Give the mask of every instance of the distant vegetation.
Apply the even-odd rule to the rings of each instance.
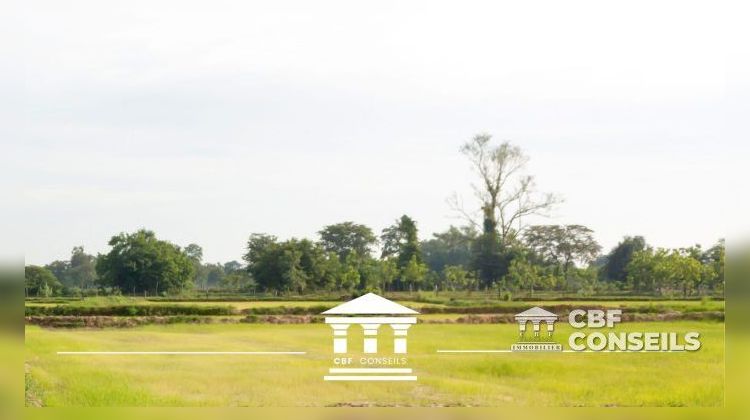
[[[293,296],[293,300],[272,300],[266,297],[244,300],[234,297],[219,301],[207,301],[203,298],[152,298],[117,296],[106,296],[79,298],[32,298],[26,302],[25,319],[26,325],[38,325],[50,328],[79,328],[136,327],[141,325],[191,323],[201,324],[224,323],[273,323],[282,324],[321,323],[324,317],[321,313],[340,303],[336,297],[326,300],[303,300],[311,295]],[[436,297],[433,292],[388,292],[387,296],[419,311],[419,322],[452,324],[511,323],[515,322],[513,315],[529,308],[529,303],[498,301],[495,296],[486,293],[445,292]],[[622,309],[622,320],[643,322],[688,320],[695,321],[724,321],[724,300],[710,298],[670,300],[652,297],[648,300],[607,300],[597,297],[584,300],[543,300],[534,302],[565,318],[572,309]]]
[[[349,221],[323,227],[315,238],[281,240],[266,233],[249,234],[242,262],[205,263],[201,246],[192,244],[182,247],[157,238],[154,232],[145,230],[113,236],[109,242],[111,249],[106,254],[90,255],[81,247],[74,247],[69,260],[52,262],[44,266],[27,266],[25,288],[27,297],[115,295],[160,296],[186,296],[202,294],[283,296],[321,294],[353,295],[369,291],[386,292],[411,292],[428,291],[434,294],[462,291],[468,294],[481,291],[501,300],[528,298],[551,292],[569,296],[621,296],[625,295],[679,297],[723,296],[725,247],[722,239],[706,251],[698,245],[679,249],[652,248],[642,236],[627,236],[615,247],[604,255],[591,229],[582,225],[524,225],[529,216],[549,214],[562,200],[559,196],[536,191],[533,177],[523,174],[527,158],[518,147],[506,142],[494,146],[489,135],[481,134],[460,147],[478,176],[473,191],[478,202],[466,209],[460,197],[454,195],[448,202],[465,223],[420,241],[417,222],[406,214],[376,235],[370,227]]]

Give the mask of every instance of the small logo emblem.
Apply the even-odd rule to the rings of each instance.
[[[515,315],[515,319],[519,326],[519,342],[512,345],[511,350],[515,352],[553,352],[562,351],[562,345],[553,341],[554,325],[558,318],[557,315],[539,307],[534,307],[525,311]],[[526,337],[527,324],[531,322],[533,333],[531,337]],[[544,334],[540,331],[542,323],[546,326]]]

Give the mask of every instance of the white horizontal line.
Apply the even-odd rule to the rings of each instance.
[[[416,324],[416,317],[410,316],[412,317],[325,317],[325,323],[328,324]]]
[[[511,350],[437,350],[438,353],[510,353],[513,351]]]
[[[387,373],[412,373],[412,369],[408,368],[330,368],[329,373]]]
[[[76,351],[58,351],[57,355],[303,355],[307,352],[299,351],[215,351]]]
[[[414,376],[396,376],[380,375],[376,376],[372,375],[365,376],[324,376],[324,381],[416,381],[418,377]]]

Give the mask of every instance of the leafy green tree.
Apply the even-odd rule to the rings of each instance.
[[[223,269],[226,274],[230,274],[234,272],[242,269],[242,264],[237,261],[233,260],[224,264]]]
[[[309,280],[307,273],[303,269],[300,262],[302,257],[302,252],[297,245],[296,241],[290,241],[282,245],[279,262],[279,269],[283,283],[282,289],[287,290],[292,290],[302,294],[306,288]]]
[[[595,260],[601,249],[593,237],[593,230],[581,225],[540,225],[529,227],[524,233],[524,241],[529,248],[546,262],[559,266],[566,282],[569,280],[569,274],[571,267],[577,262],[583,265],[588,264]]]
[[[331,262],[327,260],[331,255],[338,259],[337,255],[333,252],[327,252],[319,245],[308,239],[292,240],[287,242],[287,246],[296,250],[299,254],[299,267],[303,273],[305,286],[303,287],[308,290],[315,289],[327,289],[335,282],[331,277],[330,268]]]
[[[476,240],[473,245],[473,257],[471,265],[473,269],[477,271],[479,285],[485,288],[490,287],[507,274],[510,259],[503,246],[497,230],[497,225],[491,210],[488,206],[483,209],[485,215],[482,234]]]
[[[224,269],[224,265],[217,263],[213,264],[209,263],[201,266],[201,270],[203,271],[205,277],[204,281],[204,285],[208,288],[216,287],[220,285],[223,278],[226,274]]]
[[[203,251],[202,247],[194,243],[191,243],[184,248],[184,252],[187,256],[189,258],[193,261],[199,263],[202,261],[203,255]]]
[[[404,267],[414,261],[418,264],[422,264],[422,259],[419,246],[418,233],[416,222],[408,216],[404,215],[400,218],[399,229],[402,232],[404,240],[402,241],[398,256],[398,264],[400,267]]]
[[[69,268],[65,276],[67,281],[70,286],[77,287],[83,289],[95,286],[97,278],[96,271],[96,257],[85,252],[83,246],[73,248],[70,261]]]
[[[663,283],[662,279],[656,277],[656,267],[660,265],[660,261],[666,257],[666,251],[660,250],[656,252],[650,247],[643,250],[634,252],[629,261],[625,269],[627,276],[627,280],[632,290],[637,293],[650,292],[654,292],[661,288]]]
[[[666,259],[662,261],[662,265],[657,267],[657,272],[662,272],[672,290],[681,290],[683,297],[687,297],[688,295],[692,294],[696,286],[700,281],[702,276],[703,270],[701,263],[691,255],[675,250],[670,253]]]
[[[381,236],[382,251],[381,258],[384,260],[394,260],[400,273],[399,277],[394,283],[395,289],[402,290],[409,284],[410,291],[415,285],[414,277],[408,280],[404,276],[408,268],[411,275],[416,273],[414,266],[409,267],[412,261],[421,269],[423,265],[416,222],[407,215],[403,215],[392,225],[383,230]],[[420,282],[426,271],[420,275]],[[426,265],[423,270],[427,270]]]
[[[633,237],[627,236],[615,246],[605,258],[605,262],[601,272],[604,280],[613,281],[624,284],[628,277],[627,267],[633,258],[634,254],[646,249],[646,240],[641,236],[635,236]]]
[[[360,264],[360,260],[355,252],[351,252],[347,257],[342,268],[342,274],[339,279],[338,288],[346,292],[350,292],[360,285],[361,277],[359,268]]]
[[[581,296],[590,296],[595,294],[599,287],[597,267],[591,265],[586,267],[573,267],[570,271],[569,277],[567,284],[569,290],[574,291]]]
[[[396,256],[397,266],[402,269],[414,258],[421,264],[422,258],[419,245],[417,223],[407,215],[403,215],[392,225],[384,229],[381,235],[382,251],[381,258],[385,259]]]
[[[97,277],[95,268],[96,264],[96,257],[85,252],[83,246],[79,246],[72,249],[70,260],[64,261],[58,260],[48,264],[44,267],[50,270],[65,288],[74,289],[84,289],[96,286]]]
[[[219,285],[222,289],[240,292],[254,292],[257,285],[254,280],[246,270],[234,270],[220,279]]]
[[[701,261],[704,266],[704,278],[703,283],[707,289],[723,291],[725,282],[724,277],[725,256],[726,252],[724,239],[720,239],[716,244],[702,254]]]
[[[383,290],[382,288],[383,280],[381,269],[381,261],[375,259],[369,256],[360,259],[359,264],[360,282],[357,289],[362,292],[379,292]]]
[[[360,276],[358,271],[353,267],[348,267],[343,274],[342,278],[341,276],[340,288],[347,292],[351,292],[354,288],[360,281]]]
[[[413,290],[416,285],[418,288],[428,271],[427,267],[423,263],[419,262],[416,255],[413,255],[411,259],[408,263],[402,270],[401,275],[401,279],[404,284],[408,285],[409,291]]]
[[[472,280],[471,273],[465,269],[463,265],[448,265],[443,267],[442,276],[444,281],[445,287],[452,291],[469,289],[472,285]]]
[[[473,257],[472,252],[472,246],[478,235],[475,229],[471,226],[461,227],[450,226],[447,231],[433,234],[433,238],[420,243],[422,256],[429,269],[436,272],[442,272],[445,266],[462,266],[466,267],[470,265]]]
[[[64,285],[62,286],[73,286],[68,284],[68,275],[70,268],[70,261],[56,260],[44,266],[47,269],[52,272],[56,279]]]
[[[393,259],[388,259],[377,262],[377,271],[376,275],[377,281],[379,288],[383,291],[389,290],[390,286],[397,280],[399,275],[399,271],[398,267],[396,263]]]
[[[402,244],[404,234],[399,230],[399,222],[398,220],[393,224],[383,229],[380,236],[381,250],[381,259],[387,259],[396,257],[400,251]]]
[[[344,267],[336,253],[332,252],[326,252],[322,250],[319,260],[319,275],[313,278],[316,288],[320,290],[334,290],[341,282],[341,278],[344,272]]]
[[[44,267],[32,265],[25,266],[25,276],[24,287],[26,296],[39,296],[48,297],[57,294],[61,291],[63,286],[50,270]]]
[[[254,233],[249,237],[247,245],[247,251],[243,257],[247,265],[247,270],[255,281],[260,289],[264,291],[268,291],[273,290],[278,291],[282,290],[282,286],[281,282],[282,274],[278,265],[278,256],[281,248],[275,236]]]
[[[442,279],[439,273],[437,273],[431,270],[424,264],[422,265],[425,269],[425,274],[424,274],[420,284],[420,290],[433,290],[437,296],[441,288],[445,290],[445,286],[442,283]]]
[[[291,239],[280,243],[275,237],[262,234],[252,234],[248,240],[247,251],[243,258],[247,263],[247,269],[261,290],[266,291],[285,292],[294,291],[301,293],[311,290],[330,290],[342,284],[342,278],[350,269],[358,272],[358,283],[351,285],[352,288],[360,286],[359,279],[360,272],[367,257],[361,257],[356,251],[352,250],[348,253],[343,264],[339,259],[339,255],[332,251],[325,251],[322,246],[306,239],[301,240]],[[351,274],[348,279],[352,280]]]
[[[345,260],[349,253],[356,252],[362,256],[370,255],[372,251],[372,247],[376,244],[377,240],[372,231],[369,227],[351,222],[345,222],[327,226],[318,232],[320,236],[320,242],[324,250],[328,252],[335,252],[339,257],[341,261]]]
[[[202,247],[194,243],[191,243],[184,248],[184,252],[193,264],[193,276],[192,282],[196,285],[204,289],[207,287],[207,268],[203,266],[202,262],[203,256],[203,251]]]
[[[505,283],[514,289],[521,290],[527,290],[530,296],[533,296],[534,289],[543,285],[543,277],[541,276],[537,267],[529,262],[526,258],[520,257],[512,259],[505,278]]]
[[[697,285],[699,285],[704,272],[702,264],[685,250],[647,249],[643,251],[636,252],[627,268],[629,281],[636,292],[647,291],[662,294],[673,291],[679,291],[685,297],[695,292]]]
[[[109,244],[112,248],[109,253],[100,256],[97,260],[96,269],[101,285],[110,287],[114,287],[127,292],[140,293],[145,291],[158,294],[162,291],[174,293],[191,288],[194,269],[192,261],[179,247],[169,242],[157,239],[153,232],[143,229],[134,233],[128,234],[122,233],[111,238]]]

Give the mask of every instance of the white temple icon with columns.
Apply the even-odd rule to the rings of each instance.
[[[407,340],[408,329],[417,322],[416,316],[418,312],[395,302],[391,301],[373,293],[368,293],[359,297],[323,312],[325,323],[331,326],[333,335],[333,352],[335,356],[347,354],[350,350],[348,335],[352,325],[362,328],[364,337],[362,345],[363,353],[368,354],[377,354],[380,347],[391,347],[380,345],[379,338],[392,338],[393,342],[392,348],[394,355],[405,355],[408,349]],[[331,368],[329,373],[346,374],[338,376],[326,376],[325,380],[415,380],[416,376],[405,376],[404,373],[411,373],[411,369],[400,367],[375,367],[367,368],[360,367],[356,368]],[[386,328],[392,329],[392,334],[383,330]],[[350,373],[364,374],[366,375],[345,375]]]
[[[536,339],[540,337],[540,327],[542,323],[546,324],[547,336],[551,337],[554,330],[554,324],[558,317],[557,315],[539,307],[534,307],[525,311],[515,315],[515,319],[519,325],[519,333],[522,338],[525,334],[527,323],[531,321],[533,330],[533,335]]]
[[[534,307],[515,315],[515,319],[519,327],[519,334],[520,342],[512,345],[512,351],[561,351],[563,347],[559,344],[551,341],[554,330],[554,325],[559,316],[539,307]],[[531,323],[533,335],[532,337],[527,338],[525,334],[529,323]],[[546,334],[542,334],[541,330],[544,324]]]

